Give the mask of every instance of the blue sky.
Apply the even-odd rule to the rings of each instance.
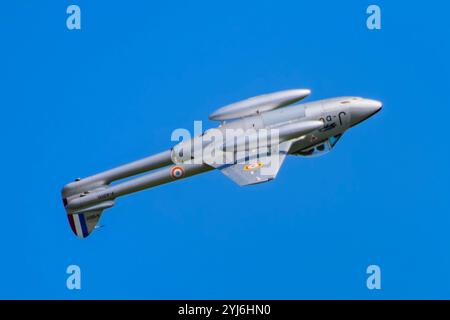
[[[0,298],[54,298],[58,299],[105,298],[144,299],[311,299],[450,298],[449,148],[447,126],[450,115],[450,52],[449,3],[434,0],[421,5],[405,1],[373,1],[382,9],[382,30],[370,31],[366,27],[368,1],[224,1],[168,2],[52,1],[4,2],[0,15],[1,49],[0,53],[1,79],[0,87],[2,152],[1,218]],[[250,96],[291,88],[311,88],[312,94],[308,101],[342,95],[355,95],[378,99],[385,103],[382,112],[347,133],[332,153],[316,159],[288,157],[276,181],[242,189],[216,171],[118,199],[116,206],[103,214],[104,227],[82,242],[72,235],[60,198],[60,187],[77,177],[89,175],[172,147],[170,135],[175,128],[193,129],[193,120],[205,120],[205,126],[214,126],[206,118],[215,108]],[[82,30],[69,31],[66,27],[66,7],[73,3],[81,6]],[[82,290],[66,289],[66,267],[72,263],[82,267]],[[382,267],[382,290],[366,289],[366,268],[373,263]]]

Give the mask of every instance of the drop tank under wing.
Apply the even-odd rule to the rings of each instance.
[[[303,99],[310,95],[311,91],[307,89],[296,89],[292,90],[288,90],[267,94],[257,96],[231,104],[221,108],[212,113],[209,117],[210,120],[222,121],[246,117],[290,105]]]

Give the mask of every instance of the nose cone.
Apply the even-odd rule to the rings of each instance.
[[[376,113],[381,110],[382,106],[382,104],[380,101],[368,99],[364,99],[351,106],[351,126],[353,126],[365,120]]]

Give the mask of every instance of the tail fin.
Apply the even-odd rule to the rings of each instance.
[[[103,210],[110,207],[114,206],[114,201],[106,201],[90,207],[82,209],[72,213],[67,212],[67,216],[69,221],[70,226],[75,235],[82,239],[83,239],[90,235],[95,228],[99,221],[101,217]]]
[[[94,229],[100,219],[101,215],[101,211],[94,211],[90,212],[77,214],[67,214],[69,223],[73,232],[80,238],[86,238]]]

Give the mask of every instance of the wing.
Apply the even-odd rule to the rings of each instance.
[[[241,186],[256,184],[269,181],[275,179],[284,160],[292,144],[292,141],[287,141],[280,144],[277,149],[272,151],[271,155],[256,155],[247,159],[241,159],[234,164],[226,165],[216,168],[236,183]]]

